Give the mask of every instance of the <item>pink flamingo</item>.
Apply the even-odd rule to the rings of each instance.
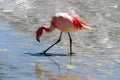
[[[56,44],[60,42],[61,38],[63,32],[67,32],[69,37],[70,43],[70,55],[72,55],[73,54],[72,49],[72,39],[69,32],[71,32],[75,31],[88,29],[89,30],[94,30],[94,28],[92,28],[87,25],[79,19],[73,15],[68,13],[56,13],[53,17],[51,21],[51,24],[49,28],[46,26],[44,26],[44,25],[39,28],[36,32],[36,40],[40,42],[39,38],[42,36],[43,32],[44,31],[48,32],[52,32],[55,28],[59,29],[61,31],[59,39],[56,41],[58,42],[56,42],[44,51],[43,53],[46,54],[47,51]]]

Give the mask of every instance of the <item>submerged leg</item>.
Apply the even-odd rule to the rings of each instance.
[[[58,40],[52,45],[44,51],[42,52],[46,54],[47,51],[56,44],[60,42],[62,34],[62,32],[61,32]]]
[[[68,32],[69,39],[70,43],[70,56],[75,53],[72,52],[72,39],[70,33]]]

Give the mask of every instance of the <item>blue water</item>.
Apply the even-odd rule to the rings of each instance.
[[[1,34],[0,35],[1,39],[0,50],[0,76],[1,80],[11,80],[15,79],[18,80],[27,79],[32,79],[39,80],[39,79],[35,74],[35,64],[39,63],[43,72],[49,71],[50,72],[55,76],[59,75],[59,71],[55,63],[54,62],[43,54],[38,54],[39,50],[38,52],[39,47],[43,47],[39,45],[38,46],[39,42],[37,45],[37,41],[35,41],[35,37],[28,34],[24,32],[22,32],[13,28],[8,22],[1,19],[0,22],[0,30]],[[111,48],[112,49],[108,49],[105,51],[100,51],[102,52],[96,51],[83,53],[83,54],[76,55],[72,57],[72,61],[73,70],[72,68],[69,72],[69,74],[78,76],[82,77],[86,77],[89,76],[97,80],[101,80],[101,79],[105,80],[109,79],[110,80],[118,80],[120,79],[119,76],[120,72],[119,71],[120,64],[119,50]],[[66,73],[68,69],[67,69],[66,65],[69,65],[70,58],[71,57],[66,54],[65,55],[65,51],[59,51],[58,53],[51,53],[51,54],[50,58],[51,58],[60,64],[60,69],[62,74],[64,74]],[[61,48],[59,49],[61,50]]]
[[[1,4],[0,9],[0,80],[50,80],[51,78],[45,75],[52,75],[52,79],[55,78],[62,78],[59,76],[65,76],[69,78],[71,76],[77,80],[82,80],[80,79],[87,80],[101,80],[119,80],[120,78],[119,73],[120,75],[120,40],[119,36],[120,32],[119,11],[119,1],[115,0],[103,1],[88,0],[82,1],[81,0],[75,1],[69,1],[71,0],[63,1],[58,0],[54,1],[44,1],[35,0],[31,1],[25,0],[26,1],[16,0],[1,0],[0,3]],[[43,54],[37,54],[41,52],[46,49],[58,39],[59,33],[60,31],[56,30],[49,34],[45,33],[41,38],[41,42],[40,43],[35,40],[35,32],[37,28],[41,25],[49,25],[50,20],[53,15],[57,12],[62,12],[68,12],[73,14],[79,17],[84,21],[88,23],[91,27],[96,28],[96,31],[80,31],[71,33],[73,40],[73,50],[76,54],[70,58],[69,54],[69,41],[68,37],[65,32],[62,37],[62,41],[51,49],[48,53],[51,56],[46,56]],[[69,76],[65,74],[69,74]],[[35,66],[38,65],[38,67]]]

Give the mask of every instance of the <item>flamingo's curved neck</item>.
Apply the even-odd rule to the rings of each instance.
[[[43,26],[40,28],[42,32],[44,30],[47,32],[51,31],[50,30],[47,26]]]
[[[39,41],[39,39],[42,35],[44,30],[47,32],[51,32],[55,29],[52,27],[48,28],[47,26],[41,26],[36,32],[36,40]]]
[[[54,28],[53,26],[50,26],[49,28],[46,26],[42,26],[38,29],[39,31],[37,32],[44,32],[42,31],[51,32],[55,29]]]

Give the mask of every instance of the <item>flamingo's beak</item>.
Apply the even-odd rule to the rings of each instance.
[[[36,32],[36,39],[39,43],[40,42],[39,37],[40,39],[41,33],[41,28],[39,28]]]
[[[36,40],[39,42],[40,42],[39,38],[40,37],[36,36]]]
[[[38,33],[36,33],[36,39],[39,43],[40,42]]]

